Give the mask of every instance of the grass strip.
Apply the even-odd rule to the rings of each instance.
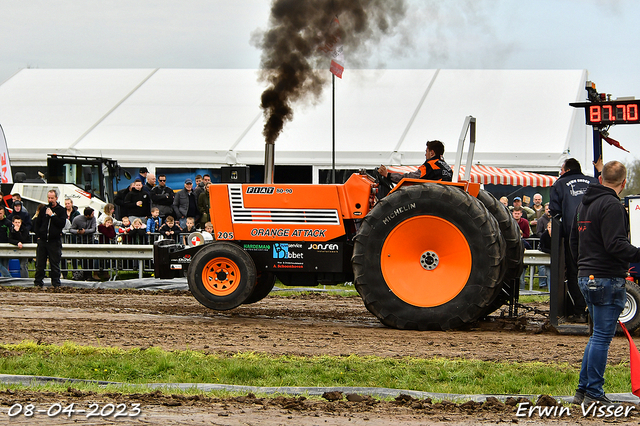
[[[438,358],[421,359],[408,357],[395,359],[366,356],[317,356],[313,357],[279,356],[250,352],[229,355],[204,353],[199,351],[167,351],[157,348],[124,350],[118,348],[82,346],[71,343],[61,345],[39,345],[34,342],[23,342],[16,345],[0,344],[0,374],[32,375],[121,382],[132,384],[157,383],[210,383],[272,387],[279,386],[348,386],[377,387],[460,394],[536,394],[569,395],[573,393],[578,380],[579,369],[568,364],[520,363],[503,363],[474,360],[454,360]],[[630,392],[630,376],[628,363],[608,366],[606,374],[606,392]]]

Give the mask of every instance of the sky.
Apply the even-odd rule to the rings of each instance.
[[[635,96],[640,99],[640,57],[638,53],[640,1],[632,0],[408,0],[406,16],[379,45],[371,46],[365,57],[345,50],[345,77],[350,66],[363,68],[550,69],[586,69],[599,90],[617,96]],[[135,0],[21,0],[0,0],[3,22],[0,28],[0,84],[23,68],[259,68],[261,51],[255,43],[261,32],[268,29],[271,1],[267,0]],[[604,160],[616,159],[629,162],[640,158],[640,125],[620,125],[610,128],[610,135],[628,149],[630,154],[605,145]],[[543,87],[531,87],[530,97],[554,97]]]

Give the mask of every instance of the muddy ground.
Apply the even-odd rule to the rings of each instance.
[[[435,332],[400,331],[384,327],[364,307],[360,298],[315,294],[284,298],[271,296],[255,304],[244,306],[228,312],[213,312],[203,307],[187,292],[147,292],[132,290],[93,290],[64,288],[60,291],[0,287],[0,327],[3,343],[18,343],[26,339],[46,344],[59,344],[68,341],[84,345],[131,347],[161,347],[167,350],[195,349],[210,353],[233,353],[241,351],[258,351],[272,354],[319,355],[376,355],[386,357],[438,357],[502,361],[538,361],[548,363],[567,362],[576,366],[580,364],[587,336],[559,335],[545,323],[549,305],[543,303],[522,307],[518,319],[500,318],[500,312],[461,331]],[[363,401],[342,399],[335,401],[281,397],[263,399],[250,395],[239,398],[221,399],[202,397],[187,398],[156,393],[144,395],[102,395],[86,394],[70,389],[66,393],[52,394],[23,391],[0,392],[0,425],[8,419],[8,410],[14,404],[32,404],[47,409],[54,403],[86,405],[90,402],[124,404],[140,403],[140,416],[115,419],[75,415],[71,418],[42,414],[29,418],[19,415],[8,420],[13,424],[55,423],[62,424],[118,422],[153,424],[277,425],[354,424],[385,425],[392,422],[398,425],[430,424],[440,422],[450,425],[507,422],[530,424],[538,422],[560,424],[603,420],[583,417],[578,407],[570,415],[546,419],[517,417],[515,402],[506,405],[494,400],[487,403],[445,404],[407,398],[391,402],[364,397]],[[616,337],[611,346],[608,362],[617,363],[628,360],[628,343],[623,337]],[[639,421],[634,409],[630,417],[616,421]]]

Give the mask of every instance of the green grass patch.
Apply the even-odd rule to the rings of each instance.
[[[549,295],[521,295],[519,298],[518,302],[522,304],[531,303],[536,303],[549,302]]]
[[[504,363],[469,360],[428,359],[410,358],[393,359],[368,356],[318,356],[314,357],[278,356],[250,352],[231,355],[213,355],[191,350],[169,352],[157,348],[128,350],[82,346],[69,343],[62,345],[39,345],[33,342],[25,342],[15,345],[0,345],[0,374],[34,375],[119,382],[131,384],[158,383],[213,383],[255,386],[346,386],[382,387],[433,392],[468,394],[536,394],[569,395],[573,393],[578,380],[579,369],[568,364],[518,363]],[[606,392],[630,392],[630,378],[628,364],[608,366],[606,376]]]

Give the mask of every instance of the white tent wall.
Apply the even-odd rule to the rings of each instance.
[[[259,70],[157,69],[90,69],[62,70],[24,69],[0,86],[0,122],[4,129],[13,165],[44,165],[47,153],[112,157],[125,167],[212,168],[230,164],[262,164],[264,160],[263,116],[259,106],[264,84],[258,81]],[[336,164],[338,168],[374,167],[380,164],[417,165],[424,161],[425,141],[440,138],[447,146],[446,159],[451,162],[465,116],[472,115],[478,119],[475,163],[533,171],[557,171],[564,158],[575,155],[583,164],[590,162],[590,136],[584,123],[584,112],[570,107],[568,103],[585,100],[585,70],[347,70],[342,80],[336,78]],[[331,120],[331,86],[329,82],[321,99],[295,105],[293,121],[287,123],[276,144],[276,165],[313,165],[315,171],[331,166],[332,125]]]

